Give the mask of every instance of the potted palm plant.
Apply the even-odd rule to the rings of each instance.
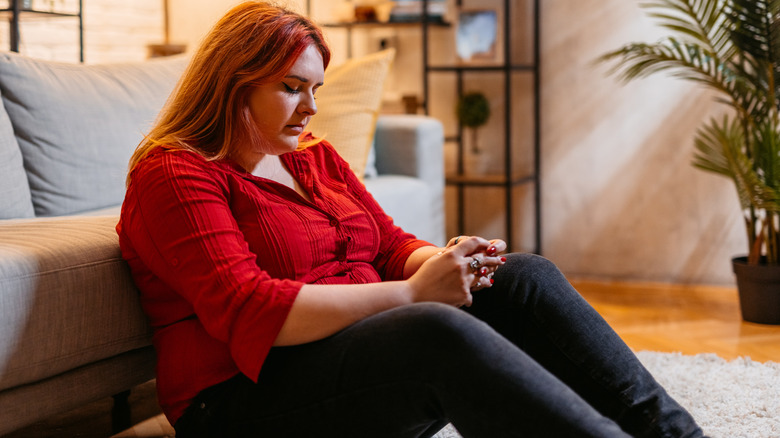
[[[628,81],[660,72],[670,72],[676,77],[704,85],[716,91],[720,99],[732,109],[721,119],[712,119],[702,124],[694,138],[695,150],[693,164],[698,168],[728,177],[734,182],[744,215],[747,234],[748,256],[734,258],[732,262],[736,274],[743,319],[754,322],[780,324],[780,0],[649,0],[640,5],[671,34],[654,43],[630,43],[601,57],[599,61],[614,63],[613,73]]]

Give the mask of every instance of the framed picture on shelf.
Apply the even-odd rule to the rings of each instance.
[[[464,63],[481,63],[488,64],[500,62],[501,58],[500,33],[498,12],[494,9],[463,9],[458,14],[456,37],[456,50],[459,60]]]

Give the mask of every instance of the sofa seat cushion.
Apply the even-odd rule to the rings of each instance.
[[[79,65],[37,60],[11,53],[0,53],[0,87],[3,103],[13,126],[17,141],[22,153],[36,216],[63,215],[120,204],[125,191],[125,177],[130,156],[152,124],[185,67],[187,58],[179,57],[133,63],[105,65]]]
[[[131,350],[150,345],[151,330],[142,309],[126,263],[121,257],[115,227],[118,218],[114,216],[93,217],[67,217],[55,219],[8,220],[0,222],[0,390],[21,385],[59,374],[68,370]]]
[[[422,180],[411,177],[399,175],[382,175],[372,178],[367,178],[363,181],[368,190],[387,214],[393,218],[395,224],[401,226],[405,231],[425,240],[440,233],[440,226],[438,222],[430,219],[437,216],[433,210],[431,187]]]

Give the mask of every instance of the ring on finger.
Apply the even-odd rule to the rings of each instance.
[[[475,273],[480,266],[482,262],[477,258],[473,258],[472,256],[472,259],[470,263],[469,262],[469,266]]]

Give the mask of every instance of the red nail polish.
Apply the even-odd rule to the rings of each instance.
[[[500,258],[501,262],[506,262],[507,258],[506,260],[506,257],[502,257]]]
[[[491,247],[487,248],[486,253],[488,256],[495,256],[497,253],[497,248],[494,246],[489,246]]]
[[[490,283],[493,284],[494,283],[494,279],[490,278]]]
[[[481,267],[478,272],[478,275],[481,276],[486,276],[488,273],[489,272],[487,267]]]

